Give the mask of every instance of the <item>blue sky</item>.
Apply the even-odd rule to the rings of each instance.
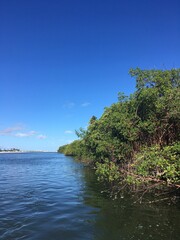
[[[15,147],[25,150],[43,150],[56,151],[59,146],[70,142],[77,138],[73,130],[88,126],[89,119],[93,115],[100,117],[105,107],[117,101],[117,92],[124,92],[128,95],[135,91],[135,80],[130,78],[128,74],[129,69],[137,67],[144,69],[162,69],[179,68],[180,60],[180,16],[179,12],[180,6],[180,0],[85,0],[0,0],[0,110],[0,147],[6,148]]]

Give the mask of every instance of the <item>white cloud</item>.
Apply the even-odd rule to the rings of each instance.
[[[5,129],[0,130],[0,136],[11,136],[19,138],[31,137],[35,137],[39,139],[43,139],[47,138],[47,136],[42,134],[38,132],[33,130],[29,131],[25,129],[24,129],[23,125],[18,124],[20,125],[15,125],[11,127],[3,128]]]
[[[27,132],[19,132],[15,134],[14,135],[14,136],[19,137],[28,137],[32,136],[36,134],[36,131],[31,131]]]
[[[80,105],[83,107],[87,107],[91,104],[89,102],[85,102]]]
[[[69,108],[70,109],[74,107],[75,105],[75,103],[73,102],[69,102],[63,105],[64,108]]]
[[[0,131],[0,135],[10,135],[14,134],[14,132],[24,129],[23,128],[21,125],[16,125],[18,126],[9,127],[4,129]]]
[[[41,134],[36,137],[39,139],[46,139],[47,137],[48,136],[44,135]]]
[[[73,134],[74,132],[75,131],[67,130],[66,129],[65,134]]]

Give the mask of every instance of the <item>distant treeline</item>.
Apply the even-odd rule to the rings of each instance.
[[[0,152],[19,152],[21,150],[16,148],[12,148],[10,149],[0,149]]]
[[[129,96],[125,96],[122,92],[118,94],[118,102],[113,104],[109,107],[106,107],[102,116],[98,119],[94,116],[90,119],[87,131],[81,128],[77,133],[79,139],[67,145],[59,147],[58,151],[67,155],[75,156],[84,161],[92,163],[96,168],[96,172],[99,179],[117,186],[120,182],[127,186],[133,191],[142,191],[142,194],[153,189],[170,188],[177,194],[180,188],[180,69],[164,70],[142,70],[138,68],[130,70],[130,75],[136,79],[136,91]]]

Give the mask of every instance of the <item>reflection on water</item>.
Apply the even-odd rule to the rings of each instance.
[[[112,239],[116,240],[121,239],[127,240],[128,239],[151,239],[155,240],[164,239],[170,239],[174,240],[179,239],[180,233],[179,225],[180,221],[180,209],[178,206],[158,205],[152,205],[134,204],[132,198],[126,198],[113,200],[106,195],[102,194],[102,188],[103,186],[98,183],[92,171],[85,169],[84,172],[86,184],[85,204],[89,204],[91,206],[99,208],[100,210],[97,215],[95,225],[96,230],[99,234],[93,239],[101,240]]]
[[[76,162],[71,158],[55,153],[31,153],[26,154],[0,154],[0,235],[2,240],[18,239],[59,240],[72,240],[78,239],[107,240],[152,239],[174,240],[179,239],[179,235],[180,209],[176,206],[167,206],[161,205],[155,206],[133,205],[131,198],[126,198],[118,200],[114,200],[102,193],[102,187],[97,181],[93,171]]]

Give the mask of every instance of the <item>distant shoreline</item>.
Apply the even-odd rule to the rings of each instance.
[[[50,153],[52,152],[50,151],[13,151],[15,152],[11,151],[1,151],[0,154],[11,154],[24,153]],[[56,153],[57,152],[53,152],[51,153]]]
[[[21,151],[16,151],[18,152],[13,151],[15,152],[11,151],[0,151],[0,155],[2,152],[2,154],[7,153],[24,153]]]

